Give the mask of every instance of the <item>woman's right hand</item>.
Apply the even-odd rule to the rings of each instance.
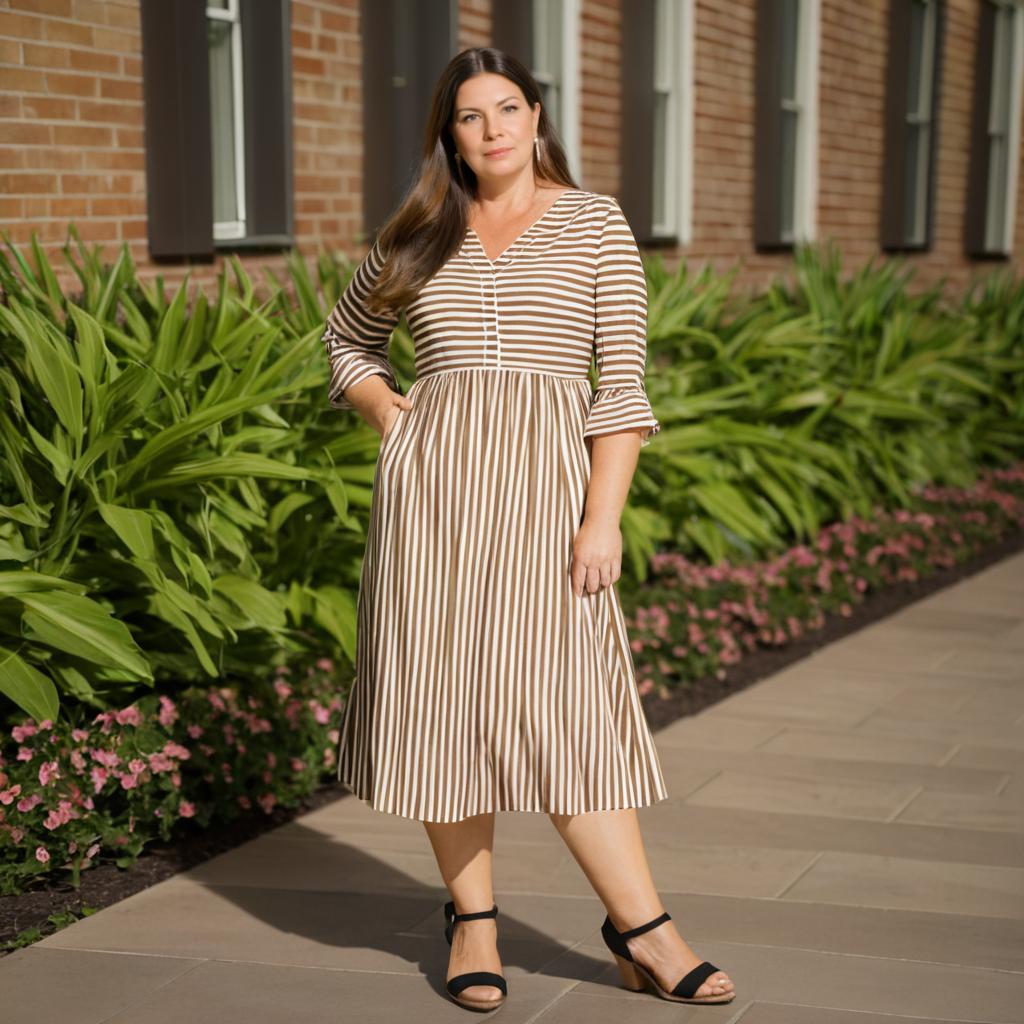
[[[382,442],[386,439],[402,411],[409,411],[412,407],[412,401],[406,396],[390,392],[391,400],[384,405],[379,415],[380,424],[378,428]]]

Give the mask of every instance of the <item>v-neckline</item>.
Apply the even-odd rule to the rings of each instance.
[[[567,188],[551,203],[543,213],[522,232],[493,260],[488,256],[482,240],[476,231],[471,227],[467,229],[467,234],[472,234],[483,257],[493,267],[499,262],[545,219],[569,193],[580,191],[572,188]]]

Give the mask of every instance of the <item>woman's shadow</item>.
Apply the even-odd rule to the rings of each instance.
[[[181,876],[212,888],[218,895],[280,932],[297,936],[326,948],[342,948],[341,957],[316,955],[308,965],[378,973],[382,994],[386,997],[389,976],[417,968],[440,998],[447,999],[445,988],[450,948],[444,936],[444,903],[452,897],[443,883],[427,836],[420,822],[367,809],[354,795],[349,795],[193,868]],[[605,909],[589,887],[566,883],[573,872],[586,883],[581,871],[567,852],[554,864],[551,844],[540,840],[499,839],[495,837],[495,857],[508,863],[508,873],[496,862],[494,884],[498,915],[498,948],[510,995],[521,977],[542,1001],[583,983],[596,983],[604,995],[618,983],[610,952],[604,956],[600,928]],[[515,876],[502,891],[503,872]]]

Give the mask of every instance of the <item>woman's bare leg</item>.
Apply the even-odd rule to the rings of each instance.
[[[550,818],[605,906],[612,924],[619,932],[630,930],[659,916],[665,909],[657,893],[646,858],[635,808],[570,815],[549,814]],[[681,978],[702,961],[677,932],[673,918],[657,927],[628,940],[630,952],[654,975],[663,989],[670,991]],[[728,994],[734,987],[726,972],[720,971],[709,976],[693,995],[698,997]]]
[[[423,822],[434,851],[442,877],[454,901],[456,913],[470,913],[489,909],[494,905],[492,875],[494,816],[493,812],[472,816],[454,823]],[[493,917],[460,922],[454,926],[452,948],[446,981],[459,974],[474,971],[490,971],[501,974],[502,967],[496,944],[497,924]],[[472,999],[502,999],[502,993],[496,986],[474,985],[463,990],[461,994]]]

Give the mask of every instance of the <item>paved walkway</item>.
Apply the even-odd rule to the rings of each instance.
[[[604,910],[544,814],[498,814],[495,866],[500,948],[511,993],[499,1020],[548,1024],[691,1021],[766,1024],[910,1024],[917,1021],[1021,1022],[1024,1009],[1024,555],[1018,555],[854,634],[707,710],[655,734],[672,798],[640,811],[648,852],[664,902],[695,951],[730,971],[739,995],[729,1006],[687,1006],[624,991],[598,932]],[[451,1022],[477,1019],[443,995],[448,949],[442,935],[443,888],[421,824],[374,812],[351,796],[112,906],[0,962],[0,1018],[7,1024],[267,1024],[319,1022]]]

